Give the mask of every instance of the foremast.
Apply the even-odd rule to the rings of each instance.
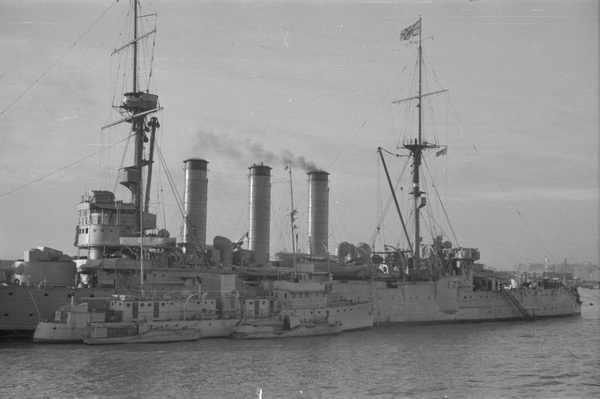
[[[153,117],[148,120],[146,116],[160,109],[158,105],[158,96],[150,93],[141,91],[139,87],[138,67],[138,44],[141,39],[156,31],[155,30],[139,37],[138,29],[139,13],[139,0],[132,0],[133,6],[133,40],[129,43],[113,52],[114,54],[130,46],[132,47],[133,64],[132,69],[132,91],[125,93],[122,105],[114,107],[125,117],[125,121],[132,123],[132,132],[135,138],[134,161],[133,166],[121,170],[121,184],[129,188],[132,195],[132,201],[139,215],[149,212],[149,200],[153,163],[154,141],[156,130],[159,126],[157,118]],[[149,141],[148,160],[144,160],[144,143]],[[147,167],[146,180],[144,184],[143,173],[143,167]],[[140,215],[140,226],[143,230],[143,217]],[[150,138],[145,134],[150,131]],[[136,171],[132,176],[129,171]],[[144,196],[144,186],[147,190]]]
[[[149,202],[156,130],[159,126],[158,119],[150,115],[162,109],[158,102],[158,96],[140,88],[138,47],[141,40],[155,33],[156,29],[140,34],[139,22],[141,18],[153,17],[154,15],[139,15],[140,8],[138,0],[130,0],[133,13],[132,40],[113,51],[112,55],[128,51],[132,57],[133,63],[130,74],[131,82],[131,91],[124,93],[122,102],[112,107],[121,114],[121,119],[103,126],[101,130],[126,122],[131,124],[131,135],[134,139],[133,165],[119,169],[119,183],[128,188],[131,194],[131,202],[117,201],[113,192],[102,190],[90,190],[78,206],[79,220],[75,244],[79,248],[88,250],[87,258],[93,260],[108,257],[137,257],[141,260],[144,255],[145,231],[157,229],[156,215],[149,212]],[[163,246],[168,239],[168,246],[174,246],[167,237],[159,240]],[[145,143],[149,143],[148,150],[148,159],[144,158]]]

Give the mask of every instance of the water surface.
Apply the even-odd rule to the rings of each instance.
[[[26,342],[0,342],[0,398],[255,398],[257,389],[262,389],[263,399],[279,398],[600,398],[600,290],[580,290],[584,303],[581,317],[539,320],[534,322],[503,322],[378,328],[368,331],[345,333],[338,336],[251,341],[216,339],[180,343],[103,346],[33,344]]]

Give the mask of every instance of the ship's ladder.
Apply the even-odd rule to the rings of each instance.
[[[527,311],[517,299],[509,290],[503,289],[501,290],[505,296],[506,296],[509,301],[510,302],[519,310],[526,320],[532,321],[536,320],[534,316],[529,314]]]

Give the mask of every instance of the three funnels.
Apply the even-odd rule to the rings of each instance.
[[[249,220],[248,243],[252,264],[268,264],[270,256],[271,182],[271,167],[261,163],[252,165],[249,169]],[[195,248],[199,248],[203,253],[206,249],[207,209],[207,189],[208,185],[207,170],[208,161],[198,158],[184,160],[185,168],[184,195],[184,208],[186,217],[181,242],[187,254],[196,254]],[[310,171],[308,177],[309,251],[311,255],[324,256],[328,255],[328,234],[329,202],[328,173],[323,171]]]

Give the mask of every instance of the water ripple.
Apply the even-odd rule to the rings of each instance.
[[[169,344],[92,347],[81,345],[36,345],[28,343],[0,343],[0,372],[3,382],[0,386],[0,398],[96,398],[255,398],[256,388],[262,388],[264,399],[285,398],[375,398],[379,399],[414,398],[593,398],[600,397],[600,337],[598,333],[600,306],[583,307],[582,318],[540,320],[533,323],[521,322],[378,328],[364,332],[347,333],[332,337],[253,341],[218,339]]]

